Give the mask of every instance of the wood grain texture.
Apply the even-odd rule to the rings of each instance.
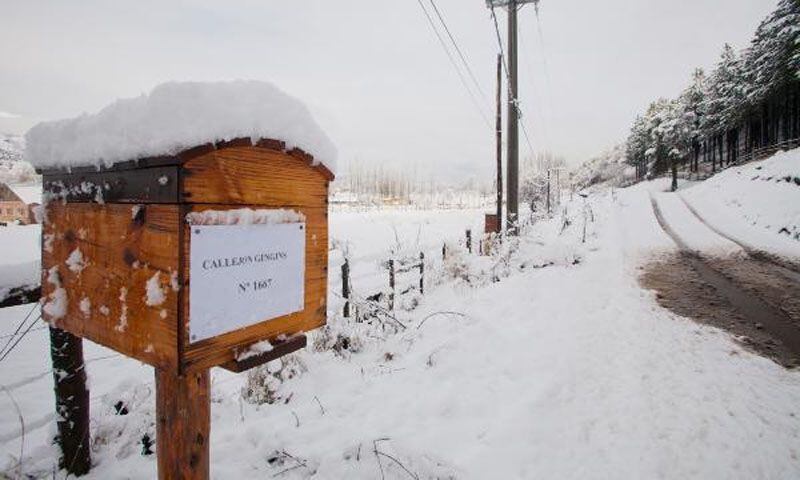
[[[44,309],[43,317],[52,325],[152,365],[177,370],[178,362],[177,323],[178,293],[170,287],[171,274],[178,271],[179,236],[179,207],[175,205],[153,205],[137,207],[121,204],[95,204],[50,202],[46,208],[48,220],[43,226],[42,277],[42,293],[45,306],[51,301],[59,285],[49,281],[49,271],[53,268],[66,296],[67,308],[64,317],[55,318]],[[153,306],[146,305],[146,284],[156,273],[164,296],[163,304]],[[83,258],[85,266],[81,269],[71,268],[67,260],[78,251]]]
[[[209,478],[210,456],[209,440],[210,428],[210,383],[208,370],[180,376],[171,371],[165,371],[157,368],[155,373],[156,387],[156,414],[157,418],[156,433],[158,476],[159,480],[205,480]]]
[[[326,321],[327,295],[328,246],[327,207],[299,207],[294,209],[306,216],[305,284],[305,295],[304,310],[237,330],[209,339],[194,343],[190,343],[188,338],[190,302],[189,295],[182,295],[181,299],[183,351],[182,358],[184,371],[194,371],[233,361],[237,349],[241,350],[252,344],[265,339],[273,341],[281,334],[289,335],[314,329],[324,325]],[[183,284],[182,291],[188,292],[191,287],[190,268],[189,262],[191,245],[188,225],[184,225],[182,265]],[[223,210],[243,207],[239,205],[197,205],[188,207],[188,211]],[[270,208],[264,205],[246,205],[250,208]]]
[[[206,203],[252,205],[262,205],[275,207],[320,206],[327,204],[327,179],[321,170],[310,166],[306,157],[292,155],[268,148],[235,146],[208,152],[186,161],[182,168],[183,185],[181,196],[182,202],[195,204]]]

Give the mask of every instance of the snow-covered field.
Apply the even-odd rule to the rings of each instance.
[[[584,221],[582,198],[567,204],[568,225],[560,215],[525,228],[518,242],[509,240],[491,256],[469,255],[460,243],[467,227],[479,232],[483,210],[332,212],[329,328],[314,334],[310,348],[269,366],[250,385],[267,383],[273,404],[250,403],[241,395],[249,376],[212,370],[212,477],[217,478],[737,478],[800,478],[800,374],[747,351],[721,330],[700,325],[662,309],[637,281],[641,265],[657,255],[677,249],[654,218],[649,194],[666,186],[652,182],[612,192],[599,190],[589,200],[596,221],[587,221],[587,243],[581,243]],[[153,370],[86,341],[92,400],[93,471],[87,478],[154,478],[155,456],[143,454],[142,438],[155,436]],[[58,455],[49,442],[54,430],[47,329],[35,329],[3,360],[0,381],[0,471],[51,478]],[[386,282],[380,262],[391,255],[421,250],[430,255],[426,292],[416,308],[376,317],[371,323],[354,323],[340,317],[338,272],[346,249],[354,269],[353,282],[357,292]],[[34,305],[0,309],[0,336],[9,334]],[[129,414],[116,416],[114,405],[122,400]],[[441,244],[451,244],[447,262],[441,260]],[[25,424],[23,437],[14,401]],[[688,193],[704,186],[685,186]]]

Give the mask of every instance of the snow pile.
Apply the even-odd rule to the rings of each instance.
[[[90,317],[91,313],[91,301],[88,297],[84,297],[80,302],[79,307],[80,310],[86,318]]]
[[[126,331],[128,324],[128,312],[127,299],[128,289],[125,287],[120,287],[120,293],[119,297],[120,305],[120,314],[118,324],[114,328],[117,332],[122,333]]]
[[[234,225],[267,224],[298,223],[305,221],[305,216],[301,213],[287,209],[261,209],[257,210],[242,208],[243,209],[225,210],[207,210],[199,212],[191,212],[186,215],[186,220],[189,225]]]
[[[800,258],[800,149],[778,152],[768,159],[726,169],[706,181],[686,189],[682,193],[684,198],[704,220],[717,229],[746,244],[787,257]]]
[[[267,82],[241,81],[227,82],[172,82],[159,85],[151,93],[134,98],[118,100],[96,114],[38,124],[27,133],[26,158],[38,168],[112,165],[118,162],[159,155],[176,154],[185,149],[210,142],[223,141],[241,137],[278,139],[284,141],[289,148],[298,147],[311,154],[331,171],[336,172],[336,151],[331,141],[313,119],[304,104]]]
[[[66,264],[73,273],[80,274],[86,265],[83,255],[79,248],[75,248],[68,257],[65,262]]]
[[[57,266],[51,268],[48,272],[47,282],[55,287],[51,294],[47,298],[42,308],[43,312],[49,316],[49,319],[56,320],[61,318],[66,314],[68,307],[68,299],[66,290],[62,287],[61,278]]]
[[[257,356],[263,353],[269,352],[273,350],[272,344],[267,340],[263,340],[252,345],[240,352],[237,352],[236,356],[236,360],[241,361]]]
[[[160,284],[160,272],[156,272],[146,283],[146,292],[145,301],[146,305],[154,307],[162,305],[166,299],[166,296],[164,290]]]

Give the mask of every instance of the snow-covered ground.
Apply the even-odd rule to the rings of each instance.
[[[316,351],[313,346],[288,361],[268,366],[275,404],[255,405],[242,400],[247,376],[212,370],[212,477],[217,478],[410,478],[406,469],[419,478],[793,478],[800,476],[799,374],[742,349],[728,334],[674,315],[658,307],[651,292],[641,290],[636,279],[642,262],[676,247],[657,225],[650,202],[651,183],[630,188],[596,194],[590,200],[596,222],[587,223],[587,243],[581,243],[584,216],[580,198],[567,206],[570,224],[562,231],[562,216],[527,228],[515,249],[511,241],[492,258],[468,255],[457,244],[467,226],[478,227],[481,212],[408,212],[336,213],[332,215],[331,296],[335,289],[342,245],[349,245],[352,263],[376,265],[398,239],[405,249],[439,250],[442,242],[454,239],[449,261],[431,267],[431,287],[415,310],[395,312],[404,329],[388,319],[354,325],[339,316],[337,302],[331,302],[328,335],[349,335],[349,349]],[[94,471],[86,478],[154,478],[155,456],[142,454],[142,437],[155,435],[152,369],[86,342],[92,401]],[[3,362],[2,384],[8,389],[0,397],[0,467],[50,478],[58,454],[48,442],[54,430],[47,330],[33,330]],[[33,307],[29,305],[0,310],[1,335],[6,335]],[[26,426],[24,444],[11,398],[16,399]],[[128,405],[128,415],[115,415],[113,406],[120,400]],[[320,331],[313,344],[327,343]],[[286,380],[290,368],[301,373]]]
[[[420,252],[424,253],[430,262],[441,260],[442,247],[446,244],[454,248],[466,243],[466,230],[471,230],[476,239],[473,248],[477,249],[477,237],[483,230],[484,209],[438,210],[371,209],[366,211],[355,209],[342,209],[331,213],[330,234],[332,248],[329,259],[330,269],[330,288],[336,293],[341,293],[341,266],[346,256],[350,261],[352,288],[354,292],[365,296],[374,294],[388,285],[388,270],[384,263],[391,258],[418,257]],[[332,299],[333,305],[340,305],[340,299],[334,295]],[[398,276],[398,282],[404,281]]]
[[[749,246],[782,256],[800,265],[800,148],[786,152],[781,152],[765,160],[728,168],[704,182],[697,183],[682,192],[682,196],[708,224],[736,240]]]
[[[41,227],[37,225],[12,225],[0,228],[0,300],[4,299],[9,288],[25,285],[39,284],[40,268],[40,245]]]
[[[686,205],[677,194],[670,192],[653,193],[654,200],[666,222],[678,237],[684,241],[689,249],[711,256],[724,257],[744,254],[743,249],[736,244],[716,234],[693,215]]]

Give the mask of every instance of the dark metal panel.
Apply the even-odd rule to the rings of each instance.
[[[47,197],[65,200],[69,202],[126,203],[178,203],[179,196],[178,165],[165,166],[127,170],[115,170],[44,174],[43,179],[44,192]]]

